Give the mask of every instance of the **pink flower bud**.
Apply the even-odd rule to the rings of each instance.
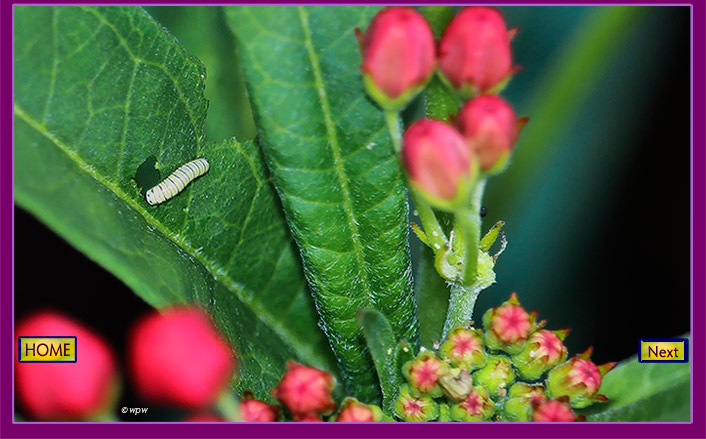
[[[439,378],[446,373],[447,365],[442,361],[431,351],[422,351],[415,359],[408,362],[403,366],[403,372],[413,390],[420,394],[429,394],[435,397],[441,395],[442,391],[439,385]]]
[[[485,336],[485,340],[487,347],[493,350],[502,350],[511,354],[517,354],[522,350],[530,333],[536,329],[538,325],[535,325],[535,313],[529,314],[520,306],[515,293],[513,293],[508,301],[498,307],[488,310],[483,317],[483,324],[486,329]]]
[[[111,409],[118,397],[118,375],[114,354],[104,339],[90,329],[68,317],[53,311],[37,312],[16,325],[15,337],[76,336],[76,363],[20,363],[15,351],[15,382],[18,400],[25,409],[28,417],[43,421],[77,421],[88,420]]]
[[[536,405],[532,419],[533,422],[573,422],[577,420],[575,415],[567,403],[557,400],[550,400]]]
[[[183,422],[225,422],[225,420],[219,416],[209,412],[203,412],[205,413],[200,413],[192,415],[186,418]]]
[[[450,362],[453,366],[465,369],[470,371],[482,367],[487,361],[482,339],[482,331],[478,329],[472,329],[461,327],[453,329],[439,348],[439,355],[444,359]]]
[[[381,420],[382,416],[381,409],[375,406],[363,404],[352,398],[346,398],[338,415],[335,420],[337,422],[377,422]]]
[[[451,418],[457,421],[468,422],[475,422],[487,420],[492,416],[495,410],[495,404],[491,401],[487,388],[475,386],[465,400],[451,407]]]
[[[524,349],[518,354],[512,357],[513,362],[521,377],[528,380],[535,380],[539,378],[547,371],[566,359],[567,351],[561,340],[568,334],[568,329],[554,332],[543,329],[532,334],[528,340]]]
[[[277,387],[271,393],[293,413],[300,415],[311,413],[327,414],[335,408],[335,404],[330,396],[334,385],[333,378],[329,373],[291,361],[287,365],[287,370]]]
[[[432,31],[425,19],[415,10],[409,7],[391,7],[382,10],[375,16],[367,30],[362,42],[363,63],[361,69],[364,73],[370,93],[383,107],[400,106],[407,102],[418,92],[434,71],[435,63],[435,45]],[[397,98],[406,95],[401,103],[386,102]]]
[[[510,37],[504,19],[499,11],[486,7],[469,7],[462,10],[447,27],[441,39],[439,46],[439,66],[447,80],[456,88],[461,90],[464,95],[471,96],[487,92],[495,88],[510,76],[512,72],[512,60],[510,46]]]
[[[406,422],[425,422],[435,420],[439,415],[439,406],[431,396],[416,396],[411,393],[409,385],[403,385],[395,401],[393,408],[394,414]]]
[[[406,132],[403,139],[402,157],[410,179],[417,189],[437,207],[441,207],[446,203],[451,203],[463,197],[467,191],[464,187],[471,178],[473,172],[472,159],[464,140],[458,132],[451,126],[443,122],[428,119],[424,119],[414,123]]]
[[[209,407],[226,387],[234,372],[235,360],[230,347],[219,334],[206,313],[195,307],[180,306],[151,314],[136,324],[129,338],[129,365],[137,392],[146,400],[160,404],[174,405],[189,408]]]
[[[314,413],[307,413],[301,415],[297,414],[293,414],[293,420],[296,422],[323,422],[323,420],[319,416]]]
[[[599,367],[589,360],[591,349],[590,348],[585,353],[573,357],[564,363],[557,366],[549,372],[547,379],[547,389],[552,397],[568,396],[571,407],[578,408],[584,408],[596,401],[604,401],[608,399],[604,396],[598,394],[602,380],[602,376],[614,367],[616,363],[608,363]]]
[[[531,420],[534,409],[543,402],[547,400],[546,395],[546,389],[540,385],[532,385],[521,382],[516,382],[510,389],[508,393],[508,398],[504,405],[504,411],[503,420],[514,422],[527,422]]]
[[[259,400],[253,398],[252,394],[250,392],[246,392],[239,405],[239,409],[240,417],[243,422],[276,422],[279,412],[279,407],[271,405]]]
[[[488,358],[488,363],[482,368],[473,373],[473,382],[484,387],[494,397],[502,397],[506,395],[508,387],[515,381],[515,375],[510,361],[505,355],[490,355]]]
[[[467,102],[460,111],[456,120],[458,129],[466,140],[472,152],[478,159],[482,171],[498,172],[504,168],[510,153],[517,139],[519,123],[511,106],[498,96],[492,95],[485,95],[473,99]]]

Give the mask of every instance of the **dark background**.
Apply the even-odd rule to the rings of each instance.
[[[498,283],[482,293],[475,315],[506,300],[511,291],[517,291],[524,306],[540,310],[540,317],[549,319],[549,328],[573,328],[566,342],[572,354],[594,345],[596,362],[620,360],[635,354],[640,337],[673,337],[690,331],[690,167],[689,8],[649,8],[626,32],[618,50],[604,61],[610,64],[594,83],[576,85],[587,88],[587,97],[576,103],[575,116],[557,126],[553,152],[542,161],[532,161],[529,152],[544,145],[526,145],[521,138],[508,173],[490,180],[484,203],[489,211],[484,227],[499,219],[506,220],[509,245],[497,266]],[[39,308],[53,308],[65,311],[105,335],[120,355],[124,352],[124,339],[130,325],[150,308],[120,281],[69,245],[23,210],[15,208],[15,315],[18,319]],[[569,52],[571,36],[589,21],[594,8],[507,8],[502,8],[510,26],[519,25],[521,31],[513,42],[514,56],[523,69],[503,94],[524,115],[529,115],[532,123],[541,123],[542,114],[530,114],[541,98],[533,94],[552,60]],[[185,8],[149,8],[150,12],[203,60],[209,58],[205,48],[190,44]],[[191,19],[216,20],[216,32],[222,32],[222,13],[208,8],[188,8]],[[220,46],[233,43],[221,34],[205,34]],[[138,406],[129,390],[122,399],[130,406]],[[250,136],[252,127],[245,123],[238,137]],[[210,97],[214,108],[224,104],[215,97]],[[523,172],[523,166],[532,166],[529,172]]]

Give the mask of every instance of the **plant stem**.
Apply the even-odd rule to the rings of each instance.
[[[461,209],[455,213],[454,236],[454,249],[463,249],[463,257],[464,269],[461,284],[467,286],[472,286],[475,282],[477,275],[477,263],[480,239],[481,219],[480,215],[481,203],[485,186],[485,180],[481,180],[476,183],[469,207]]]
[[[442,335],[442,340],[452,328],[459,325],[468,323],[472,320],[475,304],[479,294],[488,285],[483,285],[478,281],[477,270],[481,224],[480,209],[486,181],[482,180],[477,182],[471,199],[470,207],[459,210],[455,215],[454,234],[454,249],[463,251],[463,275],[460,282],[452,284],[449,301],[447,316]]]
[[[446,338],[447,333],[456,326],[469,323],[473,320],[473,312],[475,304],[480,292],[486,286],[482,285],[477,285],[465,286],[457,284],[453,284],[450,293],[449,305],[442,335],[442,340]]]
[[[220,395],[216,403],[216,408],[225,419],[230,422],[240,422],[239,401],[234,394],[229,388],[226,388]]]
[[[399,114],[394,111],[385,111],[385,118],[388,130],[396,153],[399,154],[401,150],[402,137],[400,127],[400,121]]]

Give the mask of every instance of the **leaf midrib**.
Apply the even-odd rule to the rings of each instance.
[[[240,302],[249,307],[260,321],[269,327],[292,347],[299,356],[320,363],[313,365],[323,366],[327,363],[317,352],[305,343],[301,342],[289,332],[285,326],[268,317],[269,313],[248,298],[248,294],[243,293],[248,289],[225,274],[226,270],[221,268],[219,264],[207,258],[178,234],[173,232],[165,225],[154,217],[143,207],[112,181],[104,177],[90,165],[83,160],[80,155],[71,149],[55,136],[42,124],[38,122],[24,111],[16,102],[14,108],[14,113],[40,134],[49,140],[71,160],[76,166],[110,191],[143,217],[146,222],[204,266],[208,272],[240,300]]]
[[[369,306],[375,305],[374,295],[370,288],[369,280],[361,241],[358,228],[353,211],[351,196],[343,164],[344,160],[339,147],[338,139],[321,71],[320,60],[314,49],[311,31],[308,20],[308,15],[302,6],[297,6],[304,37],[304,41],[314,77],[314,85],[318,93],[328,139],[329,139],[337,178],[342,190],[342,204],[351,233],[351,239],[357,264],[360,268],[361,283],[366,294],[367,301]]]

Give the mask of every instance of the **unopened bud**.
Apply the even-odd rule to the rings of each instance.
[[[504,420],[512,422],[526,422],[531,421],[534,407],[547,400],[546,395],[546,391],[544,387],[540,385],[532,385],[520,382],[513,384],[508,393],[508,400],[505,402],[503,411],[504,415]]]
[[[485,342],[487,347],[492,350],[502,350],[510,354],[517,354],[523,349],[526,341],[533,330],[537,328],[535,324],[535,315],[527,313],[519,304],[516,294],[514,292],[508,301],[497,307],[489,309],[483,316],[483,324],[485,328]]]
[[[243,422],[275,422],[277,419],[279,411],[279,407],[267,404],[267,403],[253,398],[252,394],[250,392],[246,392],[239,405],[239,409],[240,417]]]
[[[415,359],[407,363],[403,367],[403,374],[407,379],[413,391],[419,394],[428,394],[434,397],[441,396],[442,392],[439,384],[439,380],[446,372],[448,366],[431,351],[424,351],[419,353]]]
[[[210,406],[227,387],[235,369],[235,359],[231,348],[226,341],[219,333],[209,316],[201,309],[191,306],[179,306],[159,312],[155,311],[136,324],[129,338],[129,356],[128,361],[136,389],[143,399],[156,403],[175,405],[187,408],[201,408]]]
[[[540,403],[535,407],[532,419],[533,422],[573,422],[579,420],[566,402],[558,400],[551,400]]]
[[[440,121],[425,119],[416,122],[408,128],[403,138],[402,157],[413,188],[435,207],[447,210],[451,210],[460,205],[467,205],[470,196],[472,181],[475,174],[474,162],[469,150],[462,136],[452,126]]]
[[[429,396],[416,396],[411,393],[409,385],[403,385],[395,401],[393,408],[395,415],[405,421],[412,422],[422,422],[431,421],[437,418],[439,414],[439,408],[437,403]]]
[[[323,421],[320,416],[319,417],[316,413],[296,414],[296,413],[292,415],[292,419],[296,422],[323,422]]]
[[[495,410],[495,405],[491,399],[486,388],[478,386],[475,386],[465,400],[451,407],[451,418],[456,421],[467,422],[476,422],[488,420],[493,414]]]
[[[366,88],[371,97],[385,110],[398,111],[406,104],[422,89],[433,73],[435,65],[435,45],[433,33],[423,16],[411,7],[391,7],[382,10],[376,15],[362,38],[363,63],[361,67]]]
[[[335,419],[336,422],[379,422],[382,418],[382,412],[380,408],[374,405],[362,404],[355,399],[349,397],[344,400],[342,407]]]
[[[613,368],[616,363],[608,363],[598,367],[589,359],[592,349],[590,348],[583,353],[573,357],[551,370],[547,377],[547,391],[553,397],[568,396],[571,407],[576,408],[584,408],[597,401],[602,402],[608,399],[604,396],[598,394],[603,376]]]
[[[323,414],[328,413],[336,407],[331,397],[333,386],[333,378],[329,373],[290,361],[287,365],[287,370],[277,387],[271,393],[292,412],[298,414],[319,413]]]
[[[77,362],[19,362],[19,351],[15,350],[15,367],[14,371],[16,398],[30,418],[39,421],[84,421],[94,419],[112,411],[119,396],[119,379],[117,361],[111,347],[100,334],[69,317],[54,311],[42,311],[20,321],[15,329],[15,335],[29,337],[43,336],[54,337],[77,336],[76,350],[70,349],[76,356]]]
[[[529,338],[523,350],[518,354],[513,356],[512,360],[519,374],[522,378],[530,381],[538,379],[546,372],[567,358],[567,350],[562,341],[568,333],[568,329],[557,331],[551,331],[543,329],[532,334]]]
[[[502,14],[495,9],[486,7],[469,7],[462,10],[450,23],[442,36],[439,47],[439,66],[445,78],[465,97],[475,96],[482,93],[499,91],[513,73],[510,45],[510,36]]]
[[[505,168],[512,149],[516,142],[518,134],[523,122],[518,120],[511,106],[500,97],[493,95],[485,95],[473,99],[467,102],[460,111],[456,120],[457,127],[467,142],[472,152],[478,159],[481,171],[489,175],[500,173]]]
[[[461,327],[457,327],[451,331],[439,348],[439,355],[444,359],[448,361],[454,366],[470,371],[474,370],[483,366],[486,362],[486,355],[482,338],[482,331],[479,329],[472,329]]]
[[[489,356],[487,364],[479,370],[473,373],[473,380],[476,385],[481,385],[487,388],[491,396],[496,397],[501,397],[507,395],[507,390],[515,380],[515,375],[508,357],[501,355]]]

